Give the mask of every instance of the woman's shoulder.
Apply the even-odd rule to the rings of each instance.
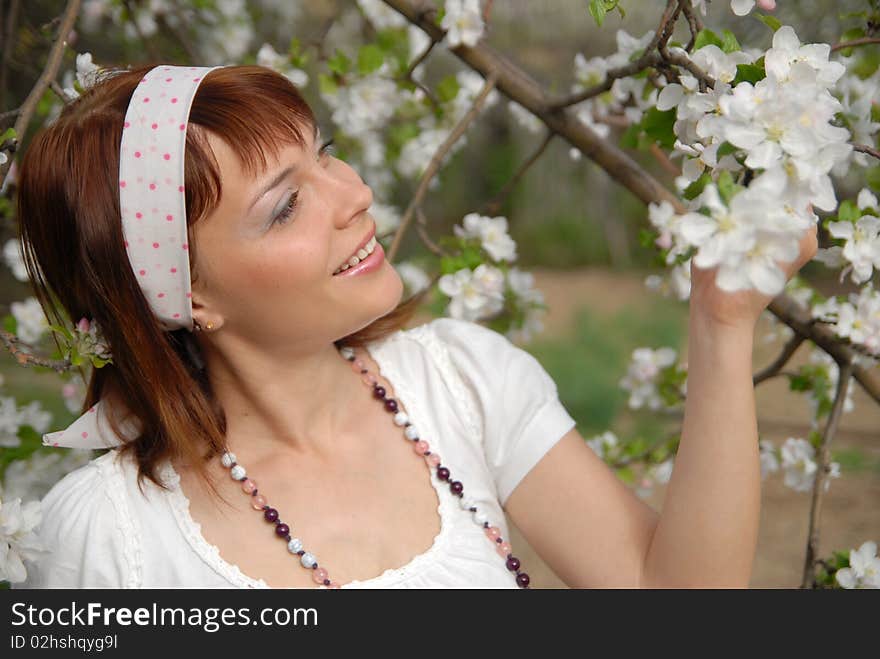
[[[55,483],[41,501],[41,518],[37,533],[44,550],[40,559],[27,565],[28,575],[26,581],[15,586],[21,588],[40,588],[125,587],[127,580],[127,560],[120,518],[123,513],[117,499],[124,494],[113,486],[115,472],[118,468],[116,450],[107,453],[70,472]]]

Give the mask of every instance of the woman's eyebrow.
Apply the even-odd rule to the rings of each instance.
[[[269,191],[277,185],[295,170],[295,166],[288,166],[277,174],[268,184],[265,185],[255,197],[246,211],[249,213],[255,204]]]

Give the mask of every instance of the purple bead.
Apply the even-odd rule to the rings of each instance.
[[[392,413],[396,413],[398,410],[398,405],[396,400],[392,399],[387,399],[384,404],[386,411]]]
[[[384,387],[378,385],[374,387],[374,396],[378,399],[382,399],[386,396],[386,391]]]
[[[437,477],[441,480],[446,481],[450,476],[450,472],[448,468],[441,466],[437,468]]]
[[[325,579],[323,583],[325,585],[330,585],[331,581],[329,579]]]
[[[522,588],[528,588],[530,581],[530,579],[527,573],[521,572],[516,577],[516,584]]]
[[[264,513],[264,517],[266,521],[271,522],[275,522],[278,518],[279,514],[276,509],[270,507],[270,508],[266,509]]]
[[[518,570],[521,564],[519,559],[511,555],[507,560],[506,565],[509,570],[514,572]]]
[[[463,484],[459,481],[452,481],[450,484],[450,488],[453,494],[458,495],[462,494],[463,488]]]
[[[282,523],[277,523],[275,530],[276,534],[282,537],[286,537],[289,533],[289,525]]]

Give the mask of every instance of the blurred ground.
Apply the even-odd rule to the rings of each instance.
[[[820,555],[826,556],[836,549],[847,551],[868,540],[880,539],[880,410],[856,384],[853,411],[844,415],[832,448],[853,458],[842,462],[841,477],[833,480],[825,497],[821,522]],[[784,486],[781,474],[777,473],[764,480],[762,491],[762,513],[758,548],[751,584],[753,588],[799,587],[808,528],[811,493],[796,492]],[[658,296],[644,288],[642,275],[613,273],[606,270],[583,269],[564,272],[535,270],[537,288],[543,291],[549,307],[544,338],[563,337],[570,331],[578,308],[585,304],[594,314],[608,317],[624,308],[639,309],[651,303]],[[809,430],[809,411],[803,397],[788,391],[787,379],[777,378],[759,385],[757,396],[759,426],[762,436],[773,440],[777,446],[789,436],[805,437]],[[534,587],[557,588],[566,587],[529,547],[525,540],[510,522],[513,546],[531,575]],[[756,371],[770,362],[781,347],[781,341],[757,347],[753,357]],[[660,486],[646,501],[658,511],[662,508],[664,489]],[[807,360],[808,349],[802,345],[791,362],[792,367]],[[759,338],[769,325],[759,325]],[[685,337],[680,349],[687,347]]]

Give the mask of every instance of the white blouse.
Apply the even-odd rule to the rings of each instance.
[[[443,317],[391,335],[366,347],[412,422],[477,505],[507,540],[508,530],[502,507],[521,479],[575,423],[558,398],[556,385],[537,360],[499,333],[475,323]],[[43,519],[38,534],[53,553],[28,567],[28,579],[15,588],[268,588],[266,581],[250,577],[221,556],[218,549],[202,536],[199,525],[189,514],[189,502],[179,486],[179,478],[169,461],[159,467],[160,478],[172,488],[169,493],[146,480],[143,495],[137,487],[137,466],[111,450],[61,479],[43,499]],[[440,530],[429,549],[402,565],[369,579],[343,583],[342,588],[517,588],[513,574],[471,515],[431,469],[431,480],[439,499]]]

